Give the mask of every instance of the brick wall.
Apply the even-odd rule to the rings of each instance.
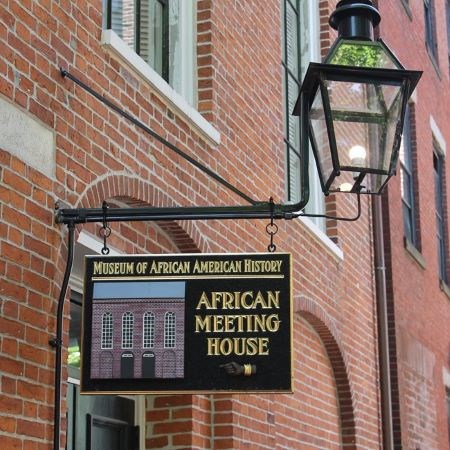
[[[241,204],[241,200],[112,111],[58,72],[62,66],[245,192],[260,200],[282,202],[285,198],[280,23],[280,2],[272,0],[263,8],[257,0],[234,2],[198,1],[199,109],[220,133],[221,145],[213,144],[131,69],[121,63],[101,43],[101,1],[50,0],[38,2],[12,0],[0,6],[0,91],[3,98],[53,134],[54,174],[47,175],[28,161],[25,147],[15,153],[6,147],[0,150],[0,268],[1,272],[0,437],[4,449],[52,448],[54,352],[47,343],[55,334],[55,313],[67,254],[66,227],[54,224],[53,209],[57,199],[73,207],[99,207],[105,198],[111,205],[152,206]],[[279,250],[294,253],[293,290],[296,304],[293,358],[295,394],[287,395],[207,395],[149,396],[146,400],[146,448],[338,448],[342,439],[347,448],[379,449],[380,437],[376,325],[372,263],[371,216],[367,198],[363,200],[363,217],[356,223],[334,225],[344,257],[297,220],[281,223],[274,242]],[[201,251],[222,252],[265,251],[269,242],[263,221],[113,223],[109,244],[124,253]],[[355,200],[339,199],[335,205],[340,214],[354,215]],[[97,225],[91,224],[76,228],[97,235]],[[67,304],[64,330],[68,329]]]
[[[449,371],[450,313],[449,298],[440,287],[438,276],[433,168],[433,135],[430,117],[434,120],[448,146],[450,139],[448,127],[450,110],[448,53],[445,9],[446,1],[435,0],[434,5],[438,47],[438,62],[434,61],[425,48],[423,2],[378,2],[382,18],[381,35],[406,67],[425,71],[414,96],[413,134],[416,153],[416,190],[418,201],[417,220],[420,237],[418,248],[419,255],[406,249],[403,243],[403,226],[401,214],[401,189],[398,176],[389,186],[389,194],[385,202],[385,227],[389,275],[388,282],[389,298],[391,351],[394,388],[394,416],[395,448],[436,449],[449,449],[443,372]],[[446,180],[450,175],[450,167],[446,157]],[[448,212],[448,180],[445,193]]]

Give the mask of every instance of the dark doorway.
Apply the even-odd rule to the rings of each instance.
[[[134,426],[135,403],[133,399],[116,396],[99,396],[79,395],[79,385],[68,383],[68,413],[67,450],[139,450],[139,427]]]
[[[129,352],[124,352],[121,356],[121,378],[134,378],[134,357],[133,353]]]
[[[142,356],[142,378],[155,378],[155,356],[153,352],[145,352]]]

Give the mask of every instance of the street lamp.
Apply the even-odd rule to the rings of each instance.
[[[423,72],[406,70],[382,40],[373,41],[373,29],[380,21],[379,13],[370,0],[344,0],[339,2],[329,21],[331,27],[338,30],[338,36],[323,64],[311,63],[307,70],[293,114],[302,116],[307,110],[310,141],[316,161],[323,193],[342,192],[380,194],[391,176],[395,174],[404,119],[406,104]]]

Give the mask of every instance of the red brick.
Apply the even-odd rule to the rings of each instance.
[[[0,403],[2,412],[7,414],[14,415],[18,415],[22,412],[23,408],[23,403],[21,399],[8,397],[4,395],[0,395]]]
[[[34,421],[24,420],[17,420],[17,433],[33,437],[42,439],[45,435],[45,424]]]

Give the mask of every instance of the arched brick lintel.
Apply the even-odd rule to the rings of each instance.
[[[82,208],[101,207],[103,200],[116,200],[130,207],[161,206],[175,206],[173,200],[166,194],[147,181],[141,179],[123,172],[115,172],[99,178],[94,182],[90,184],[80,196],[76,206]],[[207,242],[203,237],[197,225],[194,221],[155,221],[154,224],[164,231],[169,237],[180,252],[188,253],[209,252],[209,246]]]
[[[356,449],[356,434],[353,401],[351,387],[349,382],[347,366],[341,347],[341,341],[337,330],[333,322],[324,309],[311,299],[301,296],[294,298],[294,311],[309,323],[317,333],[322,341],[331,364],[337,389],[337,394],[340,413],[340,425],[342,437],[342,444],[343,448],[350,450]]]

